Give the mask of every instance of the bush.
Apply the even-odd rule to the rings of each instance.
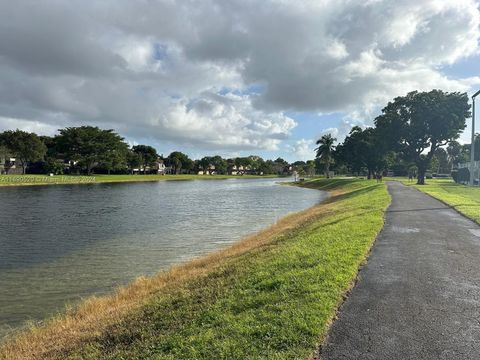
[[[456,182],[459,183],[468,183],[470,179],[470,172],[468,168],[459,168],[457,174],[457,178]]]
[[[454,169],[456,170],[452,170],[451,173],[451,175],[453,179],[457,184],[458,182],[458,170]]]

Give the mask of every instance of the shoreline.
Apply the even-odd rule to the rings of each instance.
[[[248,262],[253,257],[271,247],[275,247],[279,240],[288,241],[289,237],[298,236],[303,229],[329,217],[330,208],[348,199],[349,195],[366,188],[370,190],[381,191],[382,186],[355,180],[320,181],[316,180],[300,184],[299,186],[330,191],[331,197],[312,207],[282,218],[276,224],[240,240],[228,248],[217,251],[195,260],[174,267],[151,278],[141,278],[107,296],[87,299],[74,310],[45,321],[43,325],[24,330],[1,341],[0,352],[0,359],[31,358],[58,358],[81,350],[83,346],[95,340],[92,336],[105,333],[109,327],[114,326],[130,314],[145,308],[152,299],[163,294],[176,293],[176,288],[188,287],[191,282],[206,282],[211,275],[230,267],[236,268],[236,264],[244,259]],[[378,229],[367,229],[376,236],[370,236],[362,246],[367,245],[368,251],[381,227],[376,219]],[[349,278],[347,283],[335,297],[335,304],[337,304],[353,279]],[[367,252],[364,252],[353,266],[355,275]],[[327,324],[338,306],[333,306],[328,312]],[[381,219],[383,225],[383,212],[386,204],[382,203]],[[356,189],[344,189],[339,182]],[[321,337],[322,331],[317,335]],[[324,323],[321,328],[326,328]]]
[[[98,175],[88,176],[66,175],[56,175],[51,177],[46,175],[0,175],[0,188],[5,187],[39,186],[62,185],[85,185],[111,183],[131,183],[148,182],[171,181],[213,180],[244,179],[288,178],[292,176],[272,175],[182,175]],[[19,181],[14,181],[18,178]]]

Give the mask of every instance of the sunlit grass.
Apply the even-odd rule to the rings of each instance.
[[[402,182],[407,185],[413,186],[422,191],[446,203],[454,208],[458,211],[480,224],[480,187],[472,187],[455,183],[452,179],[432,179],[426,180],[426,185],[417,185],[407,180],[402,179]]]
[[[317,349],[344,294],[351,285],[375,238],[382,227],[384,212],[390,201],[385,185],[365,180],[334,179],[306,181],[303,186],[331,191],[333,195],[327,202],[285,218],[277,224],[226,249],[159,275],[151,279],[143,279],[109,297],[90,300],[77,311],[54,320],[45,327],[35,328],[7,342],[0,352],[0,358],[17,359],[67,358],[76,359],[245,359],[263,358],[284,359],[306,359]]]

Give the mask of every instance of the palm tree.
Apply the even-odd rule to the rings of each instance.
[[[316,145],[320,145],[316,149],[316,158],[320,158],[321,162],[325,164],[325,173],[327,178],[329,178],[329,172],[330,164],[333,163],[333,158],[334,142],[337,140],[330,135],[332,134],[327,134],[322,136],[319,140],[316,141]]]

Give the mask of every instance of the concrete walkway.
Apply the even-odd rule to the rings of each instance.
[[[366,266],[360,271],[358,283],[340,310],[339,318],[334,322],[319,359],[480,359],[480,227],[438,201],[416,190],[395,182],[387,184],[393,201],[386,214],[386,223],[373,249]]]

